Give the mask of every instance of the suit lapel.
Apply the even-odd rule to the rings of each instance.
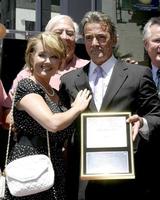
[[[127,66],[125,63],[119,60],[118,61],[115,66],[109,83],[107,90],[103,99],[102,105],[101,108],[102,111],[106,110],[112,100],[116,94],[122,86],[128,75],[127,72],[128,67]],[[90,89],[88,90],[92,91],[90,86],[89,83],[88,72],[89,74],[89,67],[90,63],[89,63],[80,70],[79,69],[79,73],[77,73],[77,77],[75,79],[75,84],[78,91],[79,91],[85,88]],[[97,109],[94,102],[94,101],[93,97],[89,105],[89,109],[93,112],[97,112]]]
[[[126,79],[128,75],[127,74],[127,69],[128,69],[127,65],[123,62],[119,60],[118,61],[115,66],[113,70],[113,72],[107,89],[104,97],[103,100],[101,108],[101,110],[105,110],[108,106],[116,94],[122,86],[122,85]]]
[[[76,79],[75,80],[75,84],[78,91],[82,90],[82,89],[86,88],[90,90],[92,93],[92,90],[89,84],[89,77],[88,79],[89,67],[90,63],[87,64],[87,65],[82,68],[81,69],[77,75]],[[89,109],[92,111],[97,111],[94,101],[93,96],[89,105]]]

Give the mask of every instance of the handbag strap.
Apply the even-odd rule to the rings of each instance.
[[[14,122],[13,115],[13,111],[14,107],[15,99],[16,90],[15,90],[12,101],[11,109],[10,114],[11,119],[10,120],[9,129],[8,136],[7,147],[6,151],[5,164],[5,168],[7,165],[9,153],[9,149],[10,143],[11,138],[12,126]],[[49,134],[47,128],[46,130],[47,144],[48,156],[51,160],[50,147]]]
[[[13,96],[11,108],[10,113],[10,121],[9,126],[8,139],[7,144],[6,155],[5,162],[5,166],[6,168],[7,164],[9,152],[10,141],[12,129],[13,119],[13,110],[14,106],[15,96],[16,91],[15,91]]]
[[[47,128],[46,130],[47,142],[48,152],[48,156],[51,160],[50,147],[49,134]]]

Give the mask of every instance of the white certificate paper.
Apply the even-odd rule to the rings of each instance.
[[[88,117],[87,119],[86,128],[87,134],[87,138],[86,145],[87,143],[87,148],[91,148],[114,147],[126,147],[127,145],[127,136],[126,121],[126,117],[124,116],[110,116],[104,117],[106,116],[102,117]]]

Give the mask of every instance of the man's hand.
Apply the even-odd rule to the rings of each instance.
[[[138,64],[138,62],[137,61],[133,59],[128,57],[129,58],[121,59],[123,60],[127,63],[134,64]]]
[[[134,115],[132,116],[127,119],[127,123],[131,123],[132,125],[132,138],[134,142],[135,140],[135,139],[138,133],[139,129],[143,127],[143,118],[138,116],[139,115]]]

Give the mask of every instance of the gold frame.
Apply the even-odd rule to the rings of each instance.
[[[98,113],[82,113],[81,116],[81,163],[80,178],[83,180],[88,180],[121,179],[135,179],[134,164],[133,145],[131,128],[131,124],[127,123],[126,120],[132,114],[129,112],[102,112]],[[114,140],[119,136],[118,140]],[[114,126],[111,125],[113,121]],[[108,136],[107,140],[103,140],[107,138]],[[107,143],[106,141],[110,141]],[[102,125],[105,124],[105,126]]]

